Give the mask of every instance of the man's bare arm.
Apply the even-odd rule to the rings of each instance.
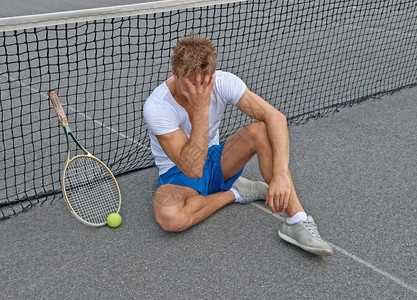
[[[192,116],[191,123],[192,127],[189,139],[183,130],[180,129],[168,134],[157,136],[158,141],[166,154],[180,169],[187,176],[193,178],[199,178],[202,176],[208,150],[209,136],[209,108],[211,101],[211,91],[214,84],[214,76],[203,76],[198,73],[194,84],[186,78],[184,78],[184,85],[180,88],[183,95],[187,97],[192,109]]]
[[[285,211],[288,204],[290,193],[290,180],[288,175],[289,163],[289,140],[287,124],[285,116],[259,96],[247,89],[236,106],[243,112],[254,119],[264,121],[267,127],[268,135],[271,144],[273,156],[272,162],[272,176],[268,193],[266,204],[268,204],[272,212],[278,212]]]
[[[191,178],[200,178],[203,173],[204,164],[207,156],[208,148],[208,110],[196,113],[194,110],[194,115],[190,137],[189,139],[185,133],[181,128],[175,131],[167,134],[156,136],[161,146],[166,154],[178,167],[185,175]]]

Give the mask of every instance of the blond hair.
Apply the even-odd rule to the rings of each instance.
[[[201,37],[195,33],[191,33],[189,37],[182,38],[174,48],[173,46],[173,52],[171,56],[171,64],[175,73],[179,76],[188,77],[198,74],[196,73],[207,74],[213,74],[217,67],[217,53],[212,43],[209,39]]]

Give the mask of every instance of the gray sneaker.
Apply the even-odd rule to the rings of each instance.
[[[278,232],[279,236],[284,240],[307,251],[317,255],[325,256],[329,256],[333,254],[332,249],[321,237],[316,224],[311,216],[308,216],[308,222],[303,221],[293,224],[284,223],[281,228]]]
[[[260,181],[252,181],[240,176],[234,183],[232,186],[234,188],[239,192],[239,195],[244,199],[240,203],[247,203],[258,200],[266,200],[268,189],[269,186],[265,183]]]

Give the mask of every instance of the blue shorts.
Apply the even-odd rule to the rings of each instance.
[[[206,162],[204,166],[203,175],[201,178],[189,178],[175,165],[159,177],[157,188],[164,184],[173,184],[190,187],[200,192],[200,195],[206,196],[217,192],[230,190],[233,184],[241,174],[244,168],[243,168],[234,176],[226,181],[224,181],[223,173],[221,167],[221,157],[224,144],[209,146]]]

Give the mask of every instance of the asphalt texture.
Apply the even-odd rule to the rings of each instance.
[[[316,257],[281,240],[276,233],[285,218],[282,214],[272,215],[262,201],[252,204],[232,204],[222,209],[203,222],[182,233],[167,233],[158,226],[153,217],[152,199],[157,181],[157,168],[149,168],[118,177],[123,199],[121,213],[123,220],[122,225],[115,229],[109,227],[91,228],[76,221],[71,215],[62,199],[36,207],[0,223],[1,233],[0,256],[0,298],[5,299],[233,299],[417,299],[417,226],[416,220],[417,137],[415,133],[417,126],[417,87],[345,108],[328,117],[310,120],[305,125],[290,125],[291,156],[290,165],[297,192],[306,211],[314,217],[322,235],[335,249],[332,257]],[[256,158],[249,162],[243,173],[246,178],[261,179]]]
[[[290,166],[298,195],[306,211],[315,218],[323,238],[333,246],[334,254],[330,257],[318,257],[282,241],[276,233],[286,216],[271,214],[261,201],[251,204],[230,204],[203,222],[182,233],[167,233],[158,226],[153,215],[152,199],[157,183],[157,169],[153,167],[122,175],[117,177],[122,193],[122,225],[115,229],[110,227],[90,228],[76,221],[71,215],[62,199],[45,203],[0,223],[0,299],[290,299],[417,299],[417,197],[416,193],[417,163],[417,86],[377,99],[371,99],[352,107],[346,107],[329,116],[289,127],[291,146]],[[135,3],[140,1],[114,1],[110,0],[90,1],[15,1],[3,0],[0,17],[4,17]],[[244,177],[257,180],[261,179],[255,157],[244,170]]]

